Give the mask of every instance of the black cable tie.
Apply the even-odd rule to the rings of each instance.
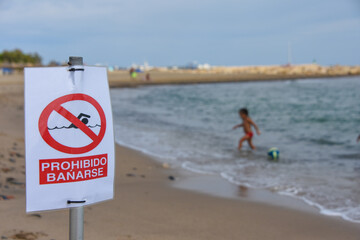
[[[77,201],[73,201],[69,200],[68,199],[67,204],[72,204],[81,203],[85,203],[86,201],[87,200]]]
[[[84,68],[70,68],[69,70],[70,72],[79,71],[84,71]]]

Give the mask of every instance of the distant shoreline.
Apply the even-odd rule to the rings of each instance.
[[[315,64],[309,64],[307,65],[277,66],[257,66],[235,67],[212,67],[208,69],[177,69],[157,68],[143,69],[137,74],[136,78],[131,78],[128,70],[124,70],[108,71],[109,86],[113,88],[122,87],[134,87],[152,85],[187,84],[216,83],[239,82],[262,81],[280,81],[284,80],[332,78],[358,76],[360,76],[360,66],[332,66],[328,67]],[[0,75],[0,84],[23,84],[23,72],[19,70],[10,75]],[[146,75],[151,79],[149,81]]]
[[[268,81],[289,80],[298,79],[321,78],[328,78],[354,76],[360,75],[360,66],[341,66],[337,65],[333,66],[322,66],[315,64],[307,64],[305,65],[269,66],[252,66],[216,67],[210,67],[206,69],[172,69],[162,68],[142,69],[142,72],[137,74],[137,78],[131,78],[129,72],[125,70],[112,71],[108,73],[109,82],[111,87],[133,87],[143,85],[174,84],[188,84],[211,83],[237,82],[254,81]],[[150,81],[146,76],[150,77]]]
[[[281,81],[303,79],[315,79],[332,78],[349,77],[360,76],[360,75],[302,75],[291,76],[285,75],[277,75],[273,76],[256,74],[248,75],[243,75],[229,74],[230,75],[221,74],[170,74],[154,72],[150,72],[151,76],[154,76],[151,81],[146,81],[141,79],[142,74],[141,73],[137,79],[131,79],[127,76],[121,76],[124,74],[114,73],[108,73],[109,84],[111,88],[134,87],[144,86],[161,85],[175,85],[198,84],[223,83],[246,82]]]

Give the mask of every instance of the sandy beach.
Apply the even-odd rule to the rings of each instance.
[[[360,75],[360,66],[322,66],[315,64],[305,64],[303,65],[279,66],[258,66],[226,67],[213,67],[209,69],[181,69],[173,70],[165,68],[144,69],[144,71],[138,74],[136,78],[130,78],[128,70],[113,71],[109,72],[108,75],[110,86],[115,87],[129,87],[143,85],[172,84],[185,84],[208,83],[236,82],[257,81],[274,81],[292,79],[321,78],[326,78],[346,76],[355,76]],[[148,73],[150,79],[145,79]]]
[[[100,239],[120,240],[131,239],[149,239],[166,240],[191,239],[205,240],[216,239],[302,239],[359,239],[360,233],[360,225],[342,220],[338,218],[320,215],[317,211],[303,210],[299,207],[277,206],[263,202],[254,201],[247,199],[218,197],[196,191],[181,189],[174,187],[174,183],[185,180],[187,176],[177,169],[164,168],[162,164],[143,154],[121,146],[116,146],[116,165],[115,196],[113,200],[91,206],[85,207],[85,240]],[[68,239],[68,210],[53,211],[30,214],[25,213],[25,179],[23,86],[21,76],[10,80],[0,76],[0,183],[0,239]],[[170,180],[169,176],[175,177],[175,181]]]

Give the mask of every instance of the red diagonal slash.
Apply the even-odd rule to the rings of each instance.
[[[98,136],[88,127],[81,121],[70,112],[66,109],[60,105],[55,109],[53,109],[65,118],[72,123],[82,131],[90,138],[94,141],[95,141]]]

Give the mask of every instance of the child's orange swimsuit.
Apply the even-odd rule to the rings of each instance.
[[[248,136],[249,136],[250,140],[253,136],[253,132],[249,132],[245,135]]]

